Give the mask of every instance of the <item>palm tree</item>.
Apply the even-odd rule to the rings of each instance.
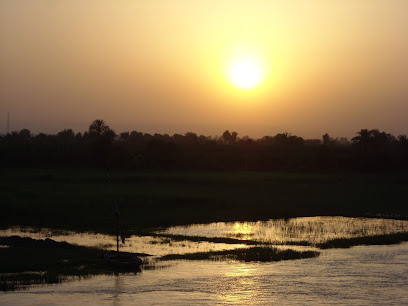
[[[372,131],[370,131],[367,129],[363,129],[356,133],[360,136],[356,136],[352,138],[352,142],[356,144],[358,143],[361,144],[366,145],[369,141],[371,137],[372,133]]]
[[[406,145],[408,144],[408,139],[407,135],[399,135],[398,138],[398,140],[401,144]]]
[[[105,120],[96,119],[98,120],[94,120],[89,127],[89,133],[92,134],[103,135],[107,133],[110,129],[108,125],[103,121]]]
[[[356,145],[363,149],[362,150],[366,152],[367,151],[369,146],[372,141],[373,135],[373,130],[363,129],[361,129],[358,133],[357,131],[358,136],[353,137],[352,140],[353,145]]]

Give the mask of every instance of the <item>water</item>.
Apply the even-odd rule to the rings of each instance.
[[[399,245],[385,246],[361,246],[348,249],[333,249],[321,251],[321,255],[316,258],[268,263],[256,263],[193,261],[167,261],[165,267],[152,270],[145,270],[137,274],[119,274],[115,276],[100,276],[54,285],[38,285],[25,290],[0,294],[0,304],[83,304],[144,305],[167,304],[177,305],[206,304],[246,305],[285,304],[344,304],[351,305],[374,304],[408,304],[408,242]],[[289,239],[305,239],[305,233],[311,231],[306,228],[314,222],[321,228],[320,232],[327,232],[328,237],[333,235],[333,227],[329,225],[338,222],[344,224],[350,221],[344,232],[334,228],[335,235],[359,235],[369,228],[381,231],[387,230],[403,231],[407,222],[374,220],[370,224],[367,219],[348,219],[305,218],[288,220],[292,222],[278,228],[293,229],[292,223],[305,230],[297,238],[293,234]],[[215,231],[221,237],[233,237],[232,232],[242,239],[242,227],[251,239],[264,239],[255,234],[259,228],[273,228],[278,224],[274,221],[267,223],[227,223],[214,225],[170,228],[165,233],[184,230],[187,235],[205,236],[204,229],[210,237]],[[144,237],[147,252],[157,256],[156,251],[164,255],[168,242],[157,237]],[[188,244],[197,244],[186,240],[181,246],[168,249],[166,253],[189,250]],[[316,240],[323,239],[322,235],[312,235],[307,239]],[[87,239],[81,240],[84,245],[91,234],[82,234]],[[282,238],[273,237],[273,242]],[[214,245],[215,250],[223,247]],[[93,243],[99,243],[93,236]],[[161,245],[160,249],[154,249],[157,245]],[[150,242],[157,238],[155,244]],[[282,224],[287,221],[281,220]]]
[[[125,239],[125,244],[120,243],[120,251],[143,253],[155,256],[160,256],[170,254],[180,254],[234,249],[246,246],[242,244],[213,243],[204,241],[193,243],[187,240],[177,241],[164,237],[146,236],[137,236],[133,235]],[[0,236],[8,236],[17,235],[23,237],[30,237],[34,239],[41,239],[50,238],[56,241],[65,241],[69,243],[84,246],[97,247],[109,250],[116,250],[116,237],[102,234],[66,232],[58,232],[47,229],[43,229],[39,231],[31,229],[13,228],[4,230],[0,230]]]
[[[119,305],[134,304],[141,305],[170,304],[174,305],[209,304],[253,305],[260,304],[346,304],[350,305],[377,304],[398,305],[408,303],[408,244],[390,246],[368,246],[324,251],[319,258],[271,263],[201,262],[179,261],[165,269],[148,271],[135,275],[100,276],[85,280],[69,282],[58,285],[44,285],[21,291],[0,295],[0,304],[108,304]]]
[[[265,221],[251,222],[223,222],[185,226],[175,226],[161,232],[165,234],[190,236],[213,237],[226,237],[245,240],[253,240],[278,244],[283,243],[305,241],[312,244],[324,242],[329,239],[361,237],[371,235],[378,235],[395,233],[408,231],[408,221],[404,220],[365,218],[331,217],[304,217],[306,218],[281,219]]]

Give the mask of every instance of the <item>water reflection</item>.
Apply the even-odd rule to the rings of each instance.
[[[220,288],[218,299],[220,300],[222,304],[227,304],[236,305],[243,304],[248,305],[256,299],[257,292],[260,291],[256,288],[256,284],[253,276],[254,268],[250,268],[247,264],[234,265],[231,270],[226,272],[223,278],[223,284]]]
[[[233,237],[236,238],[234,237],[244,240],[248,240],[253,238],[254,232],[253,226],[247,222],[235,222],[234,225],[234,232]]]
[[[218,305],[222,304],[265,305],[273,304],[282,305],[365,305],[369,304],[392,305],[401,305],[408,304],[408,242],[399,245],[383,246],[363,246],[350,249],[333,249],[324,251],[321,257],[296,261],[285,261],[262,264],[257,263],[201,262],[181,261],[166,269],[147,271],[136,275],[130,274],[122,274],[118,276],[110,276],[104,275],[78,281],[69,282],[58,285],[34,286],[26,290],[0,294],[0,304],[9,305],[35,304],[40,305],[64,304],[89,305],[111,304],[122,305],[159,305],[163,304],[176,305]]]
[[[138,274],[122,274],[115,276],[104,275],[81,280],[63,283],[58,285],[34,286],[26,290],[0,294],[0,304],[10,305],[35,304],[87,304],[96,305],[108,303],[118,305],[158,305],[162,304],[213,305],[225,304],[236,305],[268,305],[273,303],[279,305],[302,305],[306,304],[317,305],[337,304],[346,305],[365,305],[369,304],[396,305],[408,304],[408,242],[399,245],[383,246],[363,246],[350,249],[333,249],[323,251],[320,257],[310,259],[269,263],[203,262],[182,261],[173,263],[168,269],[148,270]]]
[[[203,241],[193,242],[187,240],[181,241],[175,241],[166,237],[144,236],[133,236],[126,238],[126,244],[120,244],[120,250],[127,252],[143,253],[155,256],[161,256],[169,254],[180,254],[226,250],[234,249],[244,247],[244,245],[237,244],[215,243]],[[116,248],[114,237],[107,235],[91,233],[80,233],[64,231],[65,232],[56,232],[49,229],[43,229],[35,231],[28,228],[24,229],[16,227],[4,230],[0,230],[0,236],[8,236],[17,235],[23,237],[29,237],[35,239],[41,239],[50,238],[56,241],[65,241],[69,243],[83,246],[94,247],[110,250],[115,250]]]
[[[222,222],[207,224],[201,224],[186,226],[178,226],[170,228],[160,233],[174,235],[208,237],[227,237],[245,240],[253,240],[277,244],[283,244],[293,242],[300,242],[305,241],[312,244],[324,242],[330,239],[341,238],[345,238],[362,237],[370,235],[379,235],[403,232],[408,232],[408,221],[404,220],[379,219],[369,218],[326,217],[325,217],[307,217],[303,218],[283,219],[265,221],[251,222],[236,222],[226,223]]]
[[[113,298],[113,305],[121,305],[120,296],[124,290],[124,281],[122,276],[120,275],[115,275],[114,287]]]

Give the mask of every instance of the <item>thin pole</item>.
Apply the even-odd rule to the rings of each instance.
[[[116,237],[117,243],[117,255],[119,256],[120,252],[119,254],[119,243],[120,227],[120,213],[117,205],[117,201],[115,199],[115,214],[117,218],[117,233]]]
[[[119,230],[120,226],[119,215],[117,215],[117,233],[116,237],[117,243],[117,252],[119,256]]]
[[[7,114],[7,134],[9,134],[9,111]]]

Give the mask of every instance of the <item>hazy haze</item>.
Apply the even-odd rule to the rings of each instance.
[[[256,137],[287,131],[306,138],[319,138],[326,132],[333,136],[351,136],[362,128],[377,128],[396,135],[408,133],[408,0],[345,0],[215,1],[180,0],[176,1],[103,1],[99,0],[45,1],[1,0],[0,5],[0,133],[5,133],[7,112],[10,112],[10,130],[27,128],[34,132],[54,133],[66,128],[84,132],[93,119],[103,119],[118,132],[133,130],[152,133],[184,133],[190,131],[207,135],[219,135],[226,129],[237,131],[240,136],[248,135]],[[244,49],[259,57],[268,76],[257,90],[244,92],[232,87],[225,78],[225,65],[229,58]]]

